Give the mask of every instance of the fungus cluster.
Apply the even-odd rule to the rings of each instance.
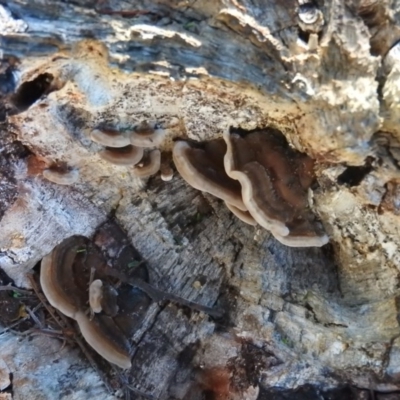
[[[162,291],[148,283],[149,273],[143,262],[139,262],[134,269],[130,267],[131,261],[141,257],[134,248],[126,244],[126,236],[114,222],[107,221],[97,232],[93,240],[80,236],[73,236],[65,240],[54,248],[51,253],[44,257],[41,264],[40,279],[42,289],[50,304],[65,315],[76,320],[84,338],[95,351],[108,361],[122,368],[131,368],[130,356],[131,350],[130,340],[146,313],[148,306],[153,302],[170,301],[220,318],[223,313],[221,309],[208,307]]]
[[[314,180],[312,159],[291,149],[282,133],[275,129],[270,128],[263,130],[256,130],[249,132],[233,129],[225,133],[223,138],[201,143],[180,140],[175,143],[173,151],[173,158],[178,171],[187,182],[196,189],[209,193],[223,200],[231,212],[246,223],[253,225],[258,224],[272,233],[277,240],[286,245],[296,247],[322,246],[328,242],[328,238],[308,207],[308,190]]]
[[[94,129],[90,131],[89,136],[92,141],[105,147],[99,152],[99,156],[104,160],[114,165],[128,167],[132,167],[131,172],[133,176],[141,178],[146,178],[156,174],[161,168],[161,178],[165,181],[172,180],[173,172],[166,161],[162,165],[161,158],[161,152],[157,147],[163,143],[166,133],[164,129],[157,128],[155,124],[150,124],[146,122],[142,122],[134,127],[131,133],[117,131],[110,129]],[[62,185],[71,185],[78,181],[79,177],[79,169],[63,165],[53,165],[43,170],[42,174],[44,178],[54,183]]]
[[[96,279],[90,282],[91,271],[87,265],[103,265],[104,261],[101,254],[93,248],[88,249],[88,242],[86,238],[75,236],[66,240],[54,248],[52,252],[43,258],[41,265],[41,271],[40,280],[42,289],[51,305],[67,316],[76,320],[83,336],[93,349],[110,362],[124,368],[130,368],[131,364],[130,357],[130,344],[128,339],[132,333],[126,328],[130,322],[114,318],[119,307],[124,308],[129,308],[129,296],[120,296],[117,291],[106,282],[110,278],[103,276],[96,270],[95,274]],[[89,305],[93,316],[88,315]]]
[[[142,122],[134,127],[132,132],[119,132],[114,130],[106,129],[102,130],[98,129],[91,131],[90,136],[91,140],[105,147],[99,154],[102,159],[112,164],[120,166],[133,166],[132,170],[132,174],[137,177],[143,178],[151,176],[155,174],[160,170],[161,164],[161,154],[160,150],[155,148],[161,145],[165,137],[165,130],[157,128],[155,124],[151,124],[146,122]]]

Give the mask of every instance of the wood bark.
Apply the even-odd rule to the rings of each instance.
[[[153,286],[204,305],[223,307],[227,314],[221,320],[168,303],[152,304],[138,330],[137,346],[129,379],[131,390],[159,399],[200,399],[230,380],[228,399],[262,399],[273,386],[291,389],[310,383],[328,389],[345,383],[382,393],[400,390],[400,330],[399,326],[400,226],[399,195],[400,130],[399,126],[400,61],[396,43],[400,38],[400,3],[394,2],[318,0],[312,3],[292,0],[140,1],[85,0],[0,0],[0,43],[3,58],[0,71],[1,107],[0,266],[19,286],[31,287],[25,275],[60,242],[73,234],[91,237],[110,218],[124,230],[127,239],[145,261]],[[169,132],[161,149],[167,158],[176,136],[201,141],[219,137],[231,126],[249,130],[272,126],[282,131],[292,146],[316,160],[317,185],[309,193],[310,208],[320,217],[331,243],[321,248],[290,248],[278,243],[267,231],[247,225],[235,218],[221,201],[189,187],[176,173],[169,183],[157,176],[144,180],[133,177],[128,168],[113,166],[98,157],[101,147],[87,138],[90,130],[105,125],[124,132],[144,120],[155,121]],[[79,182],[64,187],[45,180],[41,173],[43,166],[61,162],[79,170]],[[22,382],[29,369],[16,371],[22,363],[11,351],[4,351],[12,336],[0,341],[7,367],[14,375],[14,394],[23,398]],[[39,389],[31,398],[68,398],[64,391],[73,390],[70,377],[56,389],[38,378],[35,383]],[[53,81],[49,87],[42,82],[49,75]]]

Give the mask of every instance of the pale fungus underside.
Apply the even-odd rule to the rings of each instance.
[[[71,185],[77,182],[79,178],[79,171],[74,168],[67,169],[67,168],[52,167],[43,170],[42,174],[44,178],[51,182],[61,185]]]
[[[232,129],[224,134],[224,140],[218,139],[203,143],[196,143],[181,141],[175,143],[173,154],[175,165],[182,176],[190,185],[199,190],[207,192],[225,201],[226,205],[238,218],[251,225],[259,224],[270,231],[278,241],[286,245],[294,247],[305,247],[322,246],[328,242],[328,238],[308,207],[308,190],[314,180],[312,159],[290,148],[283,134],[275,129],[270,128],[248,132],[237,129]]]
[[[96,279],[90,284],[89,289],[89,303],[91,310],[95,313],[99,313],[102,311],[102,307],[103,289],[103,283],[100,279]]]
[[[101,145],[108,147],[119,148],[127,146],[131,144],[129,137],[126,136],[117,131],[111,130],[104,130],[94,129],[90,134],[91,140]]]
[[[143,149],[130,145],[124,147],[118,148],[114,148],[108,147],[100,152],[99,155],[102,159],[112,164],[119,166],[131,166],[135,165],[140,162],[143,156]]]
[[[141,161],[133,167],[132,172],[133,176],[143,178],[151,176],[157,173],[160,169],[161,157],[161,153],[159,149],[154,149],[149,152],[145,153],[145,154]]]

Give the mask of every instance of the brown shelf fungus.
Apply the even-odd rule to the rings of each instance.
[[[173,150],[173,160],[178,171],[183,178],[188,184],[197,189],[211,194],[221,199],[242,211],[247,211],[246,207],[242,201],[241,188],[239,183],[228,176],[224,169],[223,158],[226,151],[226,145],[222,139],[218,139],[203,143],[193,143],[180,140],[175,142]]]
[[[248,211],[243,211],[232,205],[226,202],[225,203],[225,204],[230,211],[238,218],[242,221],[250,225],[252,225],[254,226],[258,224]]]
[[[77,182],[79,178],[79,170],[75,168],[69,168],[65,166],[51,166],[50,168],[43,170],[42,174],[44,178],[51,182],[61,185],[71,185]]]
[[[130,138],[121,133],[117,131],[109,130],[102,130],[96,129],[90,132],[90,136],[91,140],[101,145],[113,148],[119,148],[124,147],[130,145]]]
[[[140,124],[136,126],[131,134],[130,139],[131,144],[138,147],[156,147],[162,144],[164,140],[165,136],[165,130],[156,127],[155,124],[151,124],[145,121]]]
[[[130,368],[131,364],[129,352],[130,347],[128,341],[113,323],[110,317],[97,316],[92,321],[80,310],[75,317],[83,336],[92,348],[108,361],[124,369]]]
[[[68,267],[73,261],[73,255],[67,251],[64,247],[59,245],[50,253],[43,258],[41,264],[40,282],[43,291],[50,304],[67,316],[74,319],[80,308],[80,304],[74,296],[74,287],[69,286],[71,282],[73,282],[70,269]],[[63,259],[64,263],[59,263],[59,259]]]
[[[232,178],[237,180],[241,183],[243,201],[251,215],[261,226],[271,231],[278,240],[287,246],[302,247],[321,246],[327,243],[328,237],[313,223],[314,217],[308,210],[308,189],[313,180],[313,162],[307,156],[302,155],[291,149],[282,133],[275,129],[270,128],[246,132],[235,128],[223,135],[227,146],[227,151],[224,159],[224,163],[227,174]]]
[[[99,153],[100,157],[105,160],[115,165],[122,166],[130,166],[139,163],[142,158],[144,153],[142,148],[137,147],[130,145],[124,147],[118,148],[107,148]]]
[[[155,174],[160,170],[161,158],[161,153],[159,149],[155,149],[144,155],[143,159],[136,165],[132,168],[132,174],[136,177],[144,178],[151,176]]]
[[[328,243],[329,238],[323,231],[322,227],[315,221],[311,222],[308,220],[303,220],[301,221],[295,221],[289,225],[290,233],[286,236],[281,236],[273,232],[272,231],[273,236],[283,244],[292,247],[320,247]],[[310,217],[311,221],[313,219],[311,215]]]
[[[67,239],[54,248],[52,252],[43,258],[41,265],[40,280],[42,289],[50,304],[67,316],[76,320],[84,338],[93,348],[98,353],[110,362],[124,368],[130,368],[131,364],[130,357],[130,346],[128,340],[113,319],[101,312],[103,308],[100,304],[103,295],[99,292],[103,285],[100,279],[93,281],[88,292],[90,269],[86,264],[100,264],[105,263],[99,251],[89,250],[86,246],[88,242],[86,238],[76,236]],[[92,320],[86,315],[88,302],[98,314],[94,315]]]

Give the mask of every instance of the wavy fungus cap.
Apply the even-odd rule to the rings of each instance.
[[[176,141],[173,150],[173,160],[178,171],[183,178],[188,184],[197,189],[211,194],[223,200],[242,211],[247,210],[242,200],[241,189],[240,184],[226,174],[223,163],[223,158],[226,150],[226,146],[222,139],[216,139],[208,142],[197,144],[181,141]]]
[[[140,162],[142,158],[144,153],[142,148],[140,148],[130,145],[124,147],[118,148],[107,148],[99,153],[100,157],[106,161],[115,165],[122,166],[127,166],[134,165]]]
[[[280,242],[286,245],[296,247],[306,247],[321,246],[327,243],[328,238],[323,231],[308,208],[308,189],[314,180],[313,173],[313,162],[310,158],[291,149],[282,133],[275,129],[269,127],[268,129],[245,132],[239,129],[232,129],[224,134],[224,139],[227,145],[227,151],[224,158],[224,163],[227,174],[232,178],[237,180],[241,183],[243,201],[252,217],[263,227],[271,231]]]
[[[145,178],[151,176],[155,174],[160,170],[161,160],[161,153],[159,149],[155,149],[144,155],[143,159],[132,169],[132,174],[136,177]]]
[[[95,129],[90,132],[90,136],[91,140],[101,145],[108,147],[115,148],[119,148],[124,147],[130,145],[130,141],[129,137],[117,131],[111,130],[109,129],[105,130]]]

